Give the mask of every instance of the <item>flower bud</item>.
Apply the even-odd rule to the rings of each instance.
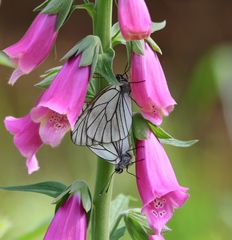
[[[127,41],[132,40],[137,40],[144,39],[150,36],[150,35],[152,31],[152,23],[148,9],[144,0],[119,0],[118,3],[118,16],[120,28],[123,36]]]
[[[82,240],[86,240],[87,222],[87,218],[86,213],[82,205],[80,196],[78,195],[73,195],[58,209],[48,229],[44,238],[44,240],[77,240],[75,239]]]

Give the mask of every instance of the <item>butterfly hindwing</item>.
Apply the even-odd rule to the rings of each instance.
[[[126,138],[124,139],[116,142],[100,144],[91,146],[88,148],[91,150],[98,156],[105,160],[111,162],[109,163],[118,164],[122,159],[122,155],[123,155],[128,152],[129,148],[129,142],[128,138]]]

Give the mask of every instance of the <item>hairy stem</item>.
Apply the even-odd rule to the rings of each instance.
[[[97,165],[97,169],[95,190],[93,202],[92,229],[92,240],[109,240],[109,211],[112,194],[112,181],[107,192],[106,193],[105,188],[109,182],[111,175],[114,170],[114,166],[106,161],[99,158]],[[111,47],[111,36],[112,14],[112,10],[113,0],[96,0],[96,12],[94,24],[94,34],[99,36],[101,40],[102,44],[103,50],[104,51]],[[97,90],[99,91],[104,88],[107,84],[106,79],[97,79],[96,86]]]

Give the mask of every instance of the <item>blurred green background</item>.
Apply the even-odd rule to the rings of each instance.
[[[231,172],[232,162],[232,68],[232,23],[231,19],[232,1],[224,0],[166,0],[156,1],[147,0],[153,20],[158,21],[167,19],[167,26],[163,31],[156,33],[153,37],[162,49],[164,55],[160,57],[172,93],[178,103],[175,110],[164,123],[163,127],[179,139],[200,139],[199,143],[191,148],[183,149],[167,146],[167,150],[178,178],[181,184],[190,188],[191,198],[182,209],[177,210],[173,218],[168,225],[173,231],[164,236],[169,240],[226,240],[231,239],[232,229],[232,176]],[[67,135],[58,149],[53,149],[44,145],[37,155],[42,169],[31,176],[27,175],[24,159],[18,152],[12,142],[12,136],[8,134],[3,125],[4,116],[11,115],[19,117],[27,113],[33,105],[41,91],[33,86],[39,80],[39,75],[49,68],[58,65],[63,54],[85,35],[91,33],[91,24],[90,20],[85,12],[80,11],[74,13],[71,18],[61,30],[55,49],[46,62],[31,74],[20,79],[14,87],[10,87],[7,83],[11,70],[0,66],[0,186],[36,183],[40,181],[55,180],[69,184],[75,179],[85,179],[93,190],[95,180],[96,162],[95,157],[87,149],[74,146]],[[5,240],[19,239],[22,234],[32,231],[43,223],[50,220],[55,209],[48,197],[27,193],[0,192],[0,239]],[[41,1],[20,0],[22,1],[3,0],[0,10],[0,50],[15,42],[21,37],[35,16],[32,11]],[[131,194],[139,200],[131,205],[141,207],[137,191],[135,179],[125,173],[115,177],[114,196],[120,193]],[[116,72],[123,72],[126,63],[125,50],[119,47],[114,67]]]

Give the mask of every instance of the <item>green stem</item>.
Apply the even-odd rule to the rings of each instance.
[[[112,194],[112,181],[107,192],[104,191],[108,183],[112,173],[115,167],[99,157],[97,165],[97,169],[95,191],[93,201],[92,229],[92,240],[109,240],[109,211]],[[111,47],[111,36],[112,14],[112,10],[113,0],[96,0],[96,13],[94,21],[94,34],[99,36],[101,40],[102,44],[103,50],[104,51]],[[107,81],[103,79],[98,79],[96,86],[98,91],[102,90],[107,84]]]

